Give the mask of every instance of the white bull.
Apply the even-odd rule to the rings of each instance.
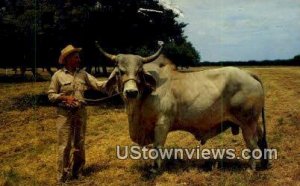
[[[145,58],[137,55],[127,54],[112,55],[105,52],[99,47],[100,51],[117,64],[107,83],[106,87],[108,91],[117,91],[121,93],[126,106],[126,110],[128,115],[129,129],[130,136],[132,140],[142,146],[153,143],[155,148],[163,148],[168,134],[171,131],[180,130],[187,131],[193,134],[197,140],[204,144],[206,140],[222,132],[228,128],[231,128],[233,134],[238,134],[240,127],[247,147],[252,150],[259,148],[262,150],[267,148],[265,124],[264,111],[264,92],[261,81],[254,75],[234,67],[226,67],[217,69],[207,70],[197,72],[183,73],[177,71],[169,60],[160,54],[162,47],[152,56]],[[159,157],[155,162],[155,166],[160,170],[162,161]],[[258,119],[262,113],[263,126],[264,131],[258,123]],[[255,162],[252,157],[249,162],[252,169],[255,169]],[[261,159],[262,166],[266,167],[268,163],[268,159]]]

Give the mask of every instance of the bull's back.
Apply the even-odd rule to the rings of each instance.
[[[209,70],[185,74],[181,73],[174,74],[172,81],[172,92],[176,101],[176,107],[177,109],[175,115],[177,123],[182,127],[197,126],[199,128],[204,130],[212,127],[222,120],[230,120],[230,110],[232,106],[243,107],[248,104],[252,106],[261,100],[262,89],[260,83],[248,73],[237,68],[231,67],[218,68],[220,69]],[[250,99],[253,103],[248,103]]]

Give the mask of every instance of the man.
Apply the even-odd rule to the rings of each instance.
[[[49,88],[48,95],[50,101],[58,103],[59,106],[57,110],[58,116],[57,121],[58,143],[59,148],[58,151],[58,182],[65,182],[71,172],[73,177],[77,179],[80,174],[85,163],[85,148],[84,148],[87,114],[85,107],[86,103],[84,99],[84,92],[87,88],[91,88],[102,91],[104,83],[99,81],[94,77],[83,70],[79,69],[80,65],[80,58],[79,53],[82,48],[76,48],[72,45],[68,45],[62,50],[59,59],[59,63],[63,65],[64,67],[56,72],[52,77],[51,83]],[[70,152],[73,144],[74,151],[72,160],[70,160]],[[71,163],[73,160],[73,165],[71,168]]]

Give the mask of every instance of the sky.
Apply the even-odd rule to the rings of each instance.
[[[200,53],[201,57],[201,61],[237,61],[260,60],[289,59],[300,53],[300,0],[170,0],[172,4],[178,7],[183,12],[184,16],[178,18],[178,21],[187,23],[185,30],[185,34],[189,40]]]

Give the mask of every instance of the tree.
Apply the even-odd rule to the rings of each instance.
[[[170,10],[166,10],[161,7],[156,0],[91,0],[87,1],[81,0],[70,0],[66,1],[54,0],[11,0],[13,1],[1,0],[0,5],[5,8],[0,25],[4,31],[0,30],[0,41],[6,45],[17,46],[19,51],[17,56],[21,59],[27,61],[25,66],[47,67],[56,65],[58,56],[60,51],[65,45],[70,43],[83,48],[82,56],[86,66],[90,67],[94,65],[102,65],[103,69],[109,64],[100,54],[93,43],[98,40],[103,48],[112,53],[134,53],[144,55],[149,55],[157,49],[157,41],[162,39],[166,44],[165,52],[177,65],[186,66],[199,62],[199,55],[192,45],[187,41],[183,33],[183,28],[187,25],[176,21],[177,16]],[[139,8],[144,8],[153,9],[163,13],[151,12],[141,12]],[[13,50],[9,46],[7,50]],[[16,30],[12,33],[10,30]]]
[[[300,55],[296,55],[295,57],[294,55],[294,60],[296,61],[300,61]]]
[[[197,65],[198,64],[200,60],[200,56],[190,42],[184,41],[181,43],[177,43],[177,44],[173,42],[167,44],[164,51],[165,55],[169,58],[178,66],[186,67],[193,66]]]
[[[294,55],[293,61],[300,64],[300,55],[296,55],[295,57]]]

